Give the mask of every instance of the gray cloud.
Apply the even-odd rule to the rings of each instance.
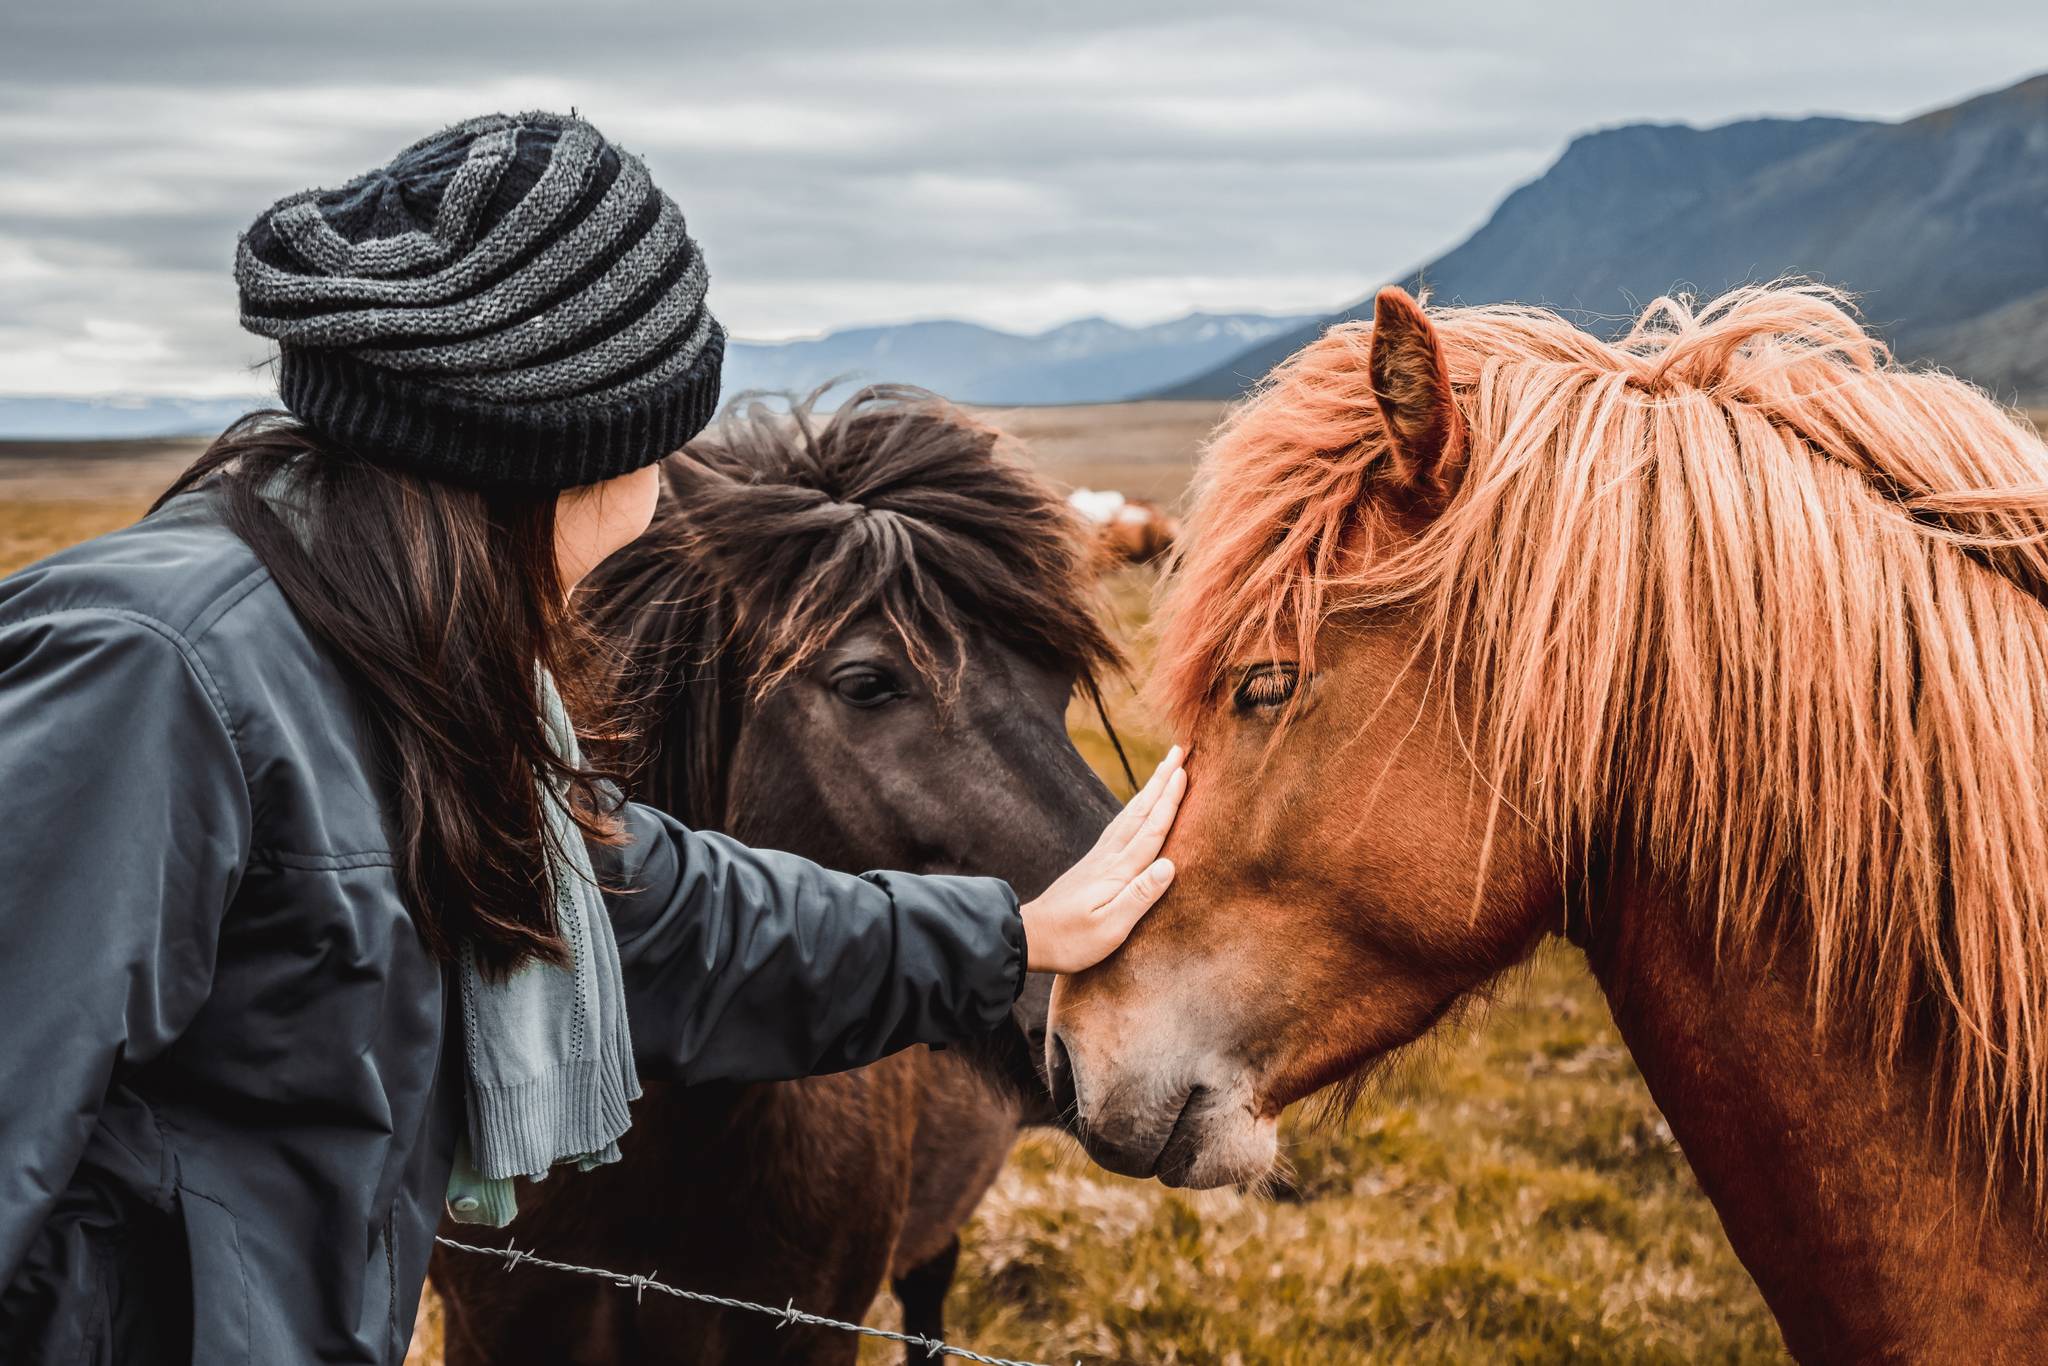
[[[1685,13],[1613,0],[1420,6],[1155,4],[723,4],[353,3],[347,6],[88,0],[10,9],[0,36],[0,393],[241,392],[264,351],[236,329],[227,267],[235,233],[269,200],[308,184],[343,181],[434,126],[489,108],[577,106],[648,161],[709,251],[718,311],[741,335],[779,335],[861,322],[947,314],[1030,328],[1092,311],[1138,320],[1198,307],[1304,309],[1333,306],[1440,249],[1476,223],[1506,188],[1539,172],[1577,130],[1645,118],[1712,122],[1764,112],[1902,116],[2048,66],[2048,14],[2030,3],[1808,4],[1738,0]]]

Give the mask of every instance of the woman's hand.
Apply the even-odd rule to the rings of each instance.
[[[1175,818],[1187,781],[1179,745],[1169,751],[1146,784],[1106,828],[1091,851],[1023,909],[1029,970],[1072,974],[1097,964],[1121,945],[1139,919],[1166,891],[1176,871],[1169,860],[1156,857]]]

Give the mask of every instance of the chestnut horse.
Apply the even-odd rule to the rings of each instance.
[[[1165,595],[1159,686],[1193,755],[1190,792],[1167,850],[1180,876],[1117,957],[1055,989],[1050,1067],[1103,1165],[1194,1187],[1257,1179],[1274,1162],[1279,1111],[1322,1087],[1359,1078],[1553,933],[1583,949],[1644,1078],[1797,1357],[1811,1361],[2043,1359],[2048,1330],[2048,455],[2036,433],[1961,381],[1898,368],[1828,290],[1794,285],[1741,289],[1704,308],[1660,299],[1615,343],[1540,310],[1422,309],[1397,289],[1380,294],[1374,324],[1339,326],[1295,356],[1221,433],[1207,456],[1185,554]]]
[[[1116,656],[1097,619],[1085,535],[1051,487],[1000,449],[995,431],[915,390],[866,389],[823,420],[805,402],[785,416],[755,405],[666,463],[664,499],[650,532],[597,571],[586,592],[599,626],[623,649],[633,690],[652,699],[635,793],[693,825],[840,867],[997,874],[1031,896],[1087,850],[1117,806],[1066,736],[1066,707]],[[1009,1030],[945,1053],[916,1049],[859,1071],[766,1086],[648,1086],[616,1164],[519,1188],[518,1244],[559,1260],[655,1275],[673,1285],[859,1321],[892,1274],[908,1331],[936,1337],[962,1226],[1001,1166],[1023,1118],[1049,1119],[1038,1069],[1048,980],[1029,982]],[[737,1311],[713,1310],[568,1276],[506,1276],[495,1261],[440,1249],[432,1270],[445,1301],[449,1363],[854,1362],[857,1338]]]
[[[1179,522],[1170,512],[1152,500],[1132,498],[1114,490],[1096,490],[1084,487],[1072,490],[1068,496],[1069,506],[1095,526],[1102,554],[1111,565],[1143,565],[1159,560],[1171,550],[1180,533]]]

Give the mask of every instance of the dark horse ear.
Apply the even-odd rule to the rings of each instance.
[[[1368,357],[1372,387],[1391,440],[1394,479],[1429,507],[1441,507],[1456,489],[1463,470],[1466,451],[1466,425],[1455,402],[1436,331],[1416,301],[1404,289],[1389,286],[1377,294]]]

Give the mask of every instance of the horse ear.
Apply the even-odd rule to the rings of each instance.
[[[1414,298],[1400,287],[1383,288],[1376,297],[1369,351],[1370,375],[1375,396],[1390,437],[1394,473],[1398,482],[1426,503],[1440,507],[1457,488],[1466,456],[1466,428],[1452,391],[1436,331]]]

